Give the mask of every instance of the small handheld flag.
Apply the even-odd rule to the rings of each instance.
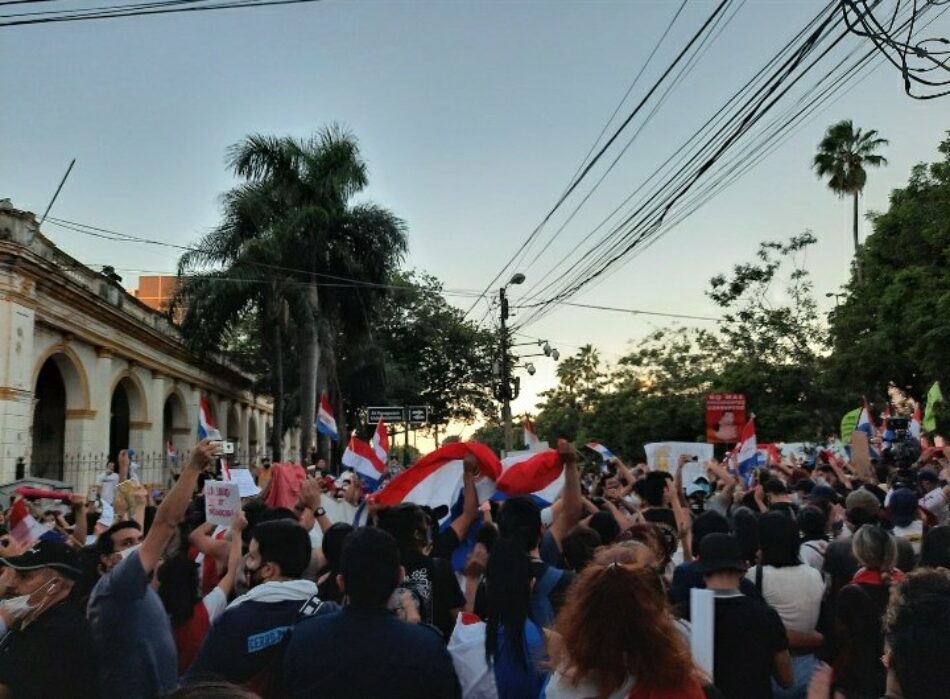
[[[588,442],[586,447],[598,453],[602,458],[605,461],[615,457],[615,454],[609,449],[603,445],[597,442]]]
[[[922,418],[922,413],[919,404],[915,403],[913,414],[909,427],[909,431],[914,438],[919,440],[921,436]]]
[[[359,438],[352,436],[342,458],[342,464],[360,476],[368,493],[374,491],[385,472],[385,461],[380,460],[372,446]]]
[[[927,396],[927,400],[922,425],[924,430],[928,432],[935,432],[937,429],[936,412],[935,408],[936,404],[943,401],[943,397],[939,382],[935,382],[929,390]]]
[[[337,425],[332,408],[326,393],[322,393],[315,425],[318,432],[327,436],[334,441],[338,441],[339,438],[337,429]]]
[[[43,534],[47,533],[47,529],[33,517],[25,501],[21,499],[14,503],[9,512],[10,534],[19,544],[24,545],[30,544],[38,540]]]
[[[198,434],[199,440],[203,440],[208,439],[217,441],[221,441],[221,435],[216,427],[207,398],[203,396],[199,400],[198,423]]]
[[[739,443],[736,448],[739,473],[747,483],[751,480],[751,474],[758,464],[758,452],[754,421],[754,414],[745,424],[742,431]]]
[[[387,463],[390,449],[388,431],[387,425],[384,421],[380,420],[376,428],[372,441],[372,446],[379,463],[384,467],[380,470],[385,470],[385,464]]]

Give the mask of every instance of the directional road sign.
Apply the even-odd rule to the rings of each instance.
[[[409,417],[408,421],[412,424],[426,424],[428,421],[428,406],[410,406],[408,409]]]
[[[387,423],[400,423],[405,422],[405,408],[399,406],[377,407],[368,407],[367,412],[367,418],[369,423],[374,424],[380,421]]]

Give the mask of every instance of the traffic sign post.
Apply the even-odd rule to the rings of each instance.
[[[408,409],[408,422],[414,425],[424,424],[428,424],[428,406],[410,406]]]
[[[367,419],[370,424],[375,424],[381,421],[389,424],[406,422],[406,412],[405,408],[396,406],[390,406],[380,407],[367,407]]]

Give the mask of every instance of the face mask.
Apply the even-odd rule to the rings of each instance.
[[[0,602],[0,606],[16,621],[21,619],[35,608],[29,604],[29,598],[32,596],[28,594],[4,600]]]
[[[122,560],[124,560],[134,552],[138,550],[141,546],[141,544],[136,544],[136,545],[128,548],[120,552],[119,554]]]
[[[253,569],[245,566],[246,579],[248,588],[252,588],[264,582],[261,577],[261,565]]]

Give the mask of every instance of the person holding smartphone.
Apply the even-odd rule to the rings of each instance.
[[[96,656],[90,628],[83,610],[72,598],[72,589],[82,574],[77,554],[67,543],[49,540],[40,542],[20,555],[0,558],[0,565],[5,566],[0,583],[7,587],[9,595],[0,605],[0,698],[26,699],[65,696],[81,699],[93,699],[99,696]]]

